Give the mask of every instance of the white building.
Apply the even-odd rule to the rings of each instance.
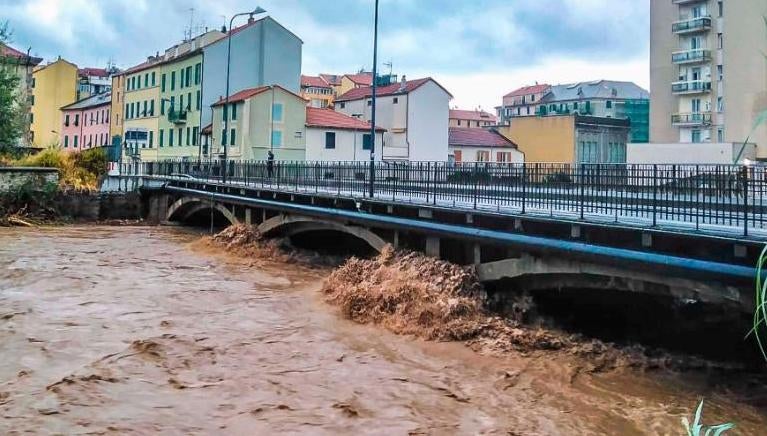
[[[369,123],[330,109],[306,107],[306,160],[311,161],[369,161],[371,145],[371,127]],[[377,146],[383,143],[385,133],[385,129],[378,127],[376,135],[376,142]],[[375,160],[381,160],[381,153],[375,153]]]
[[[524,163],[524,154],[518,148],[516,144],[496,131],[483,129],[460,127],[450,127],[449,132],[449,140],[450,160],[459,163],[486,162],[491,163]]]
[[[403,77],[401,82],[377,88],[376,125],[385,129],[382,160],[433,161],[447,161],[448,155],[449,103],[453,96],[443,87],[431,78],[426,78],[408,81]],[[335,110],[342,113],[370,122],[372,105],[372,89],[367,87],[350,90],[336,99]],[[380,150],[378,143],[375,150]]]

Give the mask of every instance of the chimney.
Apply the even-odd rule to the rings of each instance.
[[[225,34],[227,33],[227,29],[225,25],[222,25],[221,30],[221,32]]]
[[[401,81],[399,89],[400,92],[405,90],[405,89],[407,85],[406,75],[403,75]]]
[[[250,24],[251,24],[256,20],[253,17],[253,15],[250,15],[247,23]]]

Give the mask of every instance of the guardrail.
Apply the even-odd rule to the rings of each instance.
[[[637,220],[637,224],[657,225],[694,224],[694,230],[713,225],[748,236],[750,230],[767,230],[767,168],[756,166],[716,165],[540,164],[454,163],[438,162],[377,162],[372,183],[373,198],[380,201],[418,203],[469,209],[493,210],[502,213],[543,213],[585,220],[608,217],[622,222]],[[226,167],[227,185],[267,188],[289,192],[318,193],[354,198],[369,197],[371,189],[370,168],[368,162],[300,162],[230,161]],[[179,180],[222,183],[224,170],[221,162],[164,161],[122,165],[122,173]]]

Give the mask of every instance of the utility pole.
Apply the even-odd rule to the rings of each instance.
[[[369,197],[374,198],[375,172],[375,153],[376,131],[376,102],[377,80],[377,56],[378,34],[378,24],[379,0],[375,0],[374,34],[373,66],[372,71],[372,96],[371,131],[371,139],[370,162],[370,176]]]

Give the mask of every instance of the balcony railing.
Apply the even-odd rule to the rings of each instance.
[[[710,30],[712,25],[712,21],[711,17],[708,16],[704,17],[700,17],[682,20],[676,22],[672,24],[672,31],[677,34],[686,34]]]
[[[178,124],[182,124],[186,123],[187,119],[187,111],[183,110],[170,110],[168,113],[168,121],[172,123]]]
[[[701,3],[707,0],[672,0],[673,5],[674,4],[683,5],[698,3]]]
[[[682,64],[702,62],[711,61],[711,54],[710,50],[704,49],[692,49],[690,50],[678,51],[672,53],[672,62],[676,64]]]
[[[672,83],[672,92],[676,94],[706,93],[711,91],[711,84],[710,80],[702,81],[704,80],[694,80],[692,81],[680,81]]]
[[[696,113],[682,113],[672,114],[671,119],[673,125],[680,126],[693,126],[710,125],[712,120],[712,116],[711,112],[698,112]]]

